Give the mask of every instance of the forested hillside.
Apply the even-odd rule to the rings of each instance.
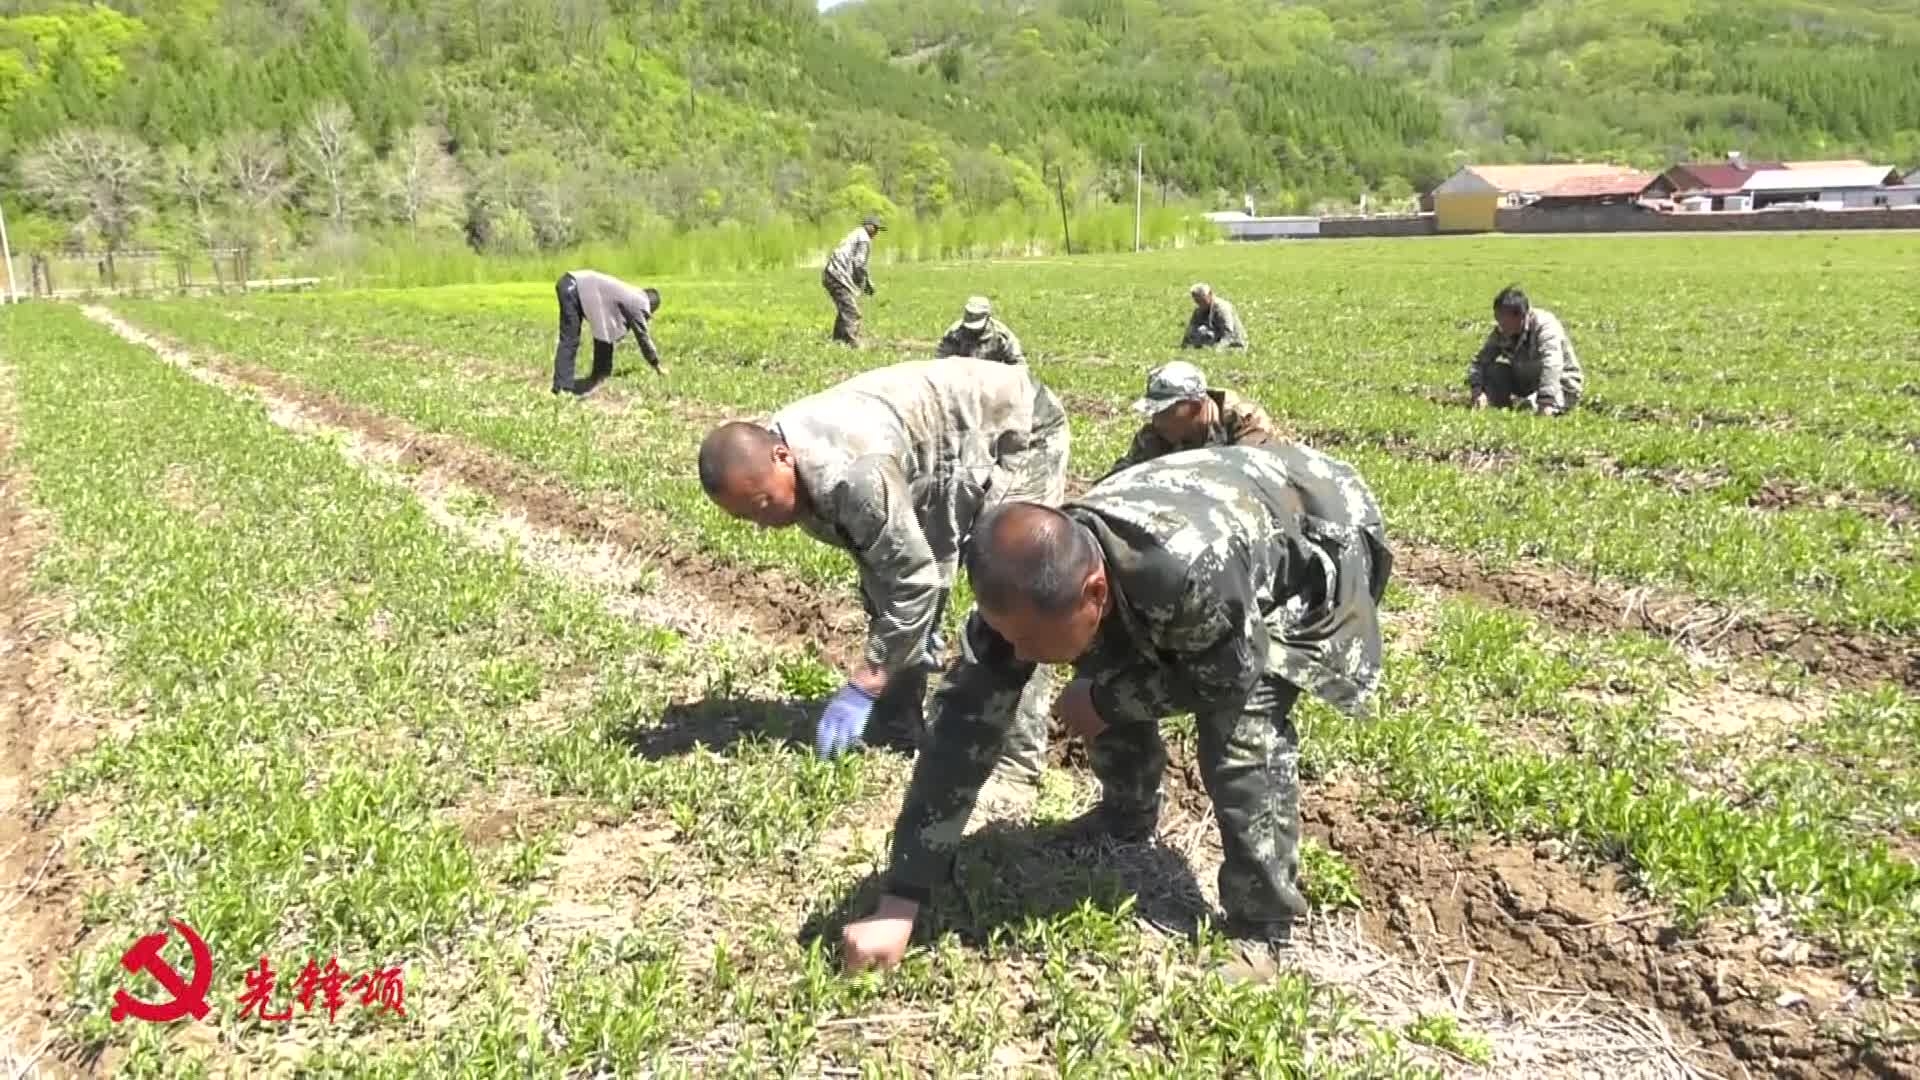
[[[809,0],[129,0],[95,4],[0,2],[0,173],[19,248],[306,244],[385,231],[505,254],[550,251],[672,226],[827,227],[865,210],[934,219],[956,212],[1029,222],[1054,211],[1055,183],[1079,207],[1130,196],[1135,148],[1142,145],[1153,198],[1218,203],[1252,191],[1265,209],[1305,209],[1322,200],[1400,200],[1434,182],[1462,157],[1522,160],[1609,156],[1651,165],[1694,154],[1865,156],[1905,165],[1920,159],[1920,14],[1909,0],[1321,0],[1315,3],[1117,0],[857,0],[820,15]]]
[[[1538,161],[1608,158],[1656,168],[1694,155],[1863,156],[1905,165],[1920,157],[1920,7],[1907,0],[1333,0],[1246,3],[1227,0],[862,0],[831,16],[859,28],[893,56],[943,79],[964,95],[1001,101],[1023,140],[1054,132],[1111,164],[1130,159],[1138,142],[1161,177],[1189,191],[1259,192],[1266,204],[1301,210],[1319,198],[1356,199],[1363,191],[1390,197],[1427,189],[1461,159]]]

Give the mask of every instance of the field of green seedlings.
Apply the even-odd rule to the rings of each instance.
[[[1911,1075],[1920,1061],[1920,304],[1920,240],[1896,236],[1412,240],[1220,247],[1157,254],[878,268],[863,352],[835,348],[816,272],[660,282],[663,379],[623,343],[618,375],[586,400],[552,399],[553,283],[15,308],[0,316],[0,521],[2,791],[33,811],[0,840],[0,952],[23,957],[0,1064],[61,1074],[574,1075]],[[1318,909],[1289,972],[1265,985],[1223,979],[1224,943],[1204,927],[1219,854],[1185,721],[1170,720],[1172,807],[1153,846],[1105,853],[1063,848],[1054,831],[1097,795],[1069,744],[1033,812],[984,821],[902,971],[847,979],[836,972],[837,927],[869,901],[909,764],[881,753],[819,764],[801,744],[860,632],[852,563],[796,533],[761,533],[728,520],[702,498],[691,466],[699,435],[718,419],[757,416],[869,366],[926,355],[969,293],[986,293],[1073,415],[1074,477],[1084,487],[1126,448],[1145,370],[1174,356],[1194,279],[1236,301],[1254,342],[1248,353],[1200,357],[1212,381],[1257,398],[1294,436],[1359,466],[1382,502],[1396,547],[1386,687],[1366,721],[1303,707],[1309,893]],[[1462,409],[1464,367],[1488,328],[1491,296],[1514,281],[1567,323],[1588,376],[1582,409],[1558,421]],[[175,918],[197,930],[217,964],[205,1018],[114,1023],[115,990],[164,998],[121,954]],[[297,980],[309,957],[355,970],[404,968],[404,1013],[350,998],[335,1018]],[[240,1001],[263,956],[280,977],[269,1022]]]

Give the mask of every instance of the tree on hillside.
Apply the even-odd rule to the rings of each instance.
[[[453,224],[462,203],[464,188],[456,163],[444,148],[442,133],[430,127],[416,125],[395,147],[381,167],[381,189],[393,218],[416,232],[422,224],[432,227]]]
[[[104,250],[108,286],[115,284],[115,257],[142,216],[149,212],[153,181],[152,156],[145,144],[122,132],[81,128],[47,137],[22,163],[21,174],[25,187],[48,205],[69,217],[79,229],[96,237]]]
[[[291,186],[284,152],[271,135],[257,131],[240,131],[229,135],[221,141],[217,151],[218,168],[231,206],[242,259],[236,272],[243,283],[250,276],[253,253],[278,231],[278,213],[286,206]]]
[[[309,111],[295,136],[296,157],[304,177],[331,225],[337,230],[344,230],[361,207],[361,195],[370,153],[355,129],[352,112],[342,103],[334,101],[317,105]]]
[[[168,148],[162,156],[160,170],[161,180],[187,215],[187,226],[195,246],[208,249],[214,246],[218,213],[224,195],[223,182],[216,153],[210,148],[191,150],[179,144]],[[225,285],[218,258],[212,260],[216,283]]]

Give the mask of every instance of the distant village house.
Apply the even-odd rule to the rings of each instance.
[[[1512,165],[1465,165],[1431,192],[1436,232],[1478,232],[1495,230],[1498,210],[1533,206],[1548,210],[1633,202],[1655,177],[1645,171],[1602,163],[1596,164]]]

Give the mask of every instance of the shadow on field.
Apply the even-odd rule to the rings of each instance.
[[[803,699],[752,699],[712,698],[668,707],[656,720],[639,715],[633,716],[619,736],[641,756],[653,760],[683,755],[698,746],[723,754],[742,741],[758,737],[800,746],[811,733],[813,715],[820,703]]]
[[[1191,938],[1210,909],[1185,857],[1160,843],[1124,844],[1087,839],[1083,826],[1077,821],[1046,825],[1004,822],[990,824],[961,841],[952,878],[936,894],[932,909],[915,930],[919,941],[951,931],[972,947],[983,947],[998,929],[1017,930],[1028,918],[1047,919],[1071,912],[1090,902],[1095,909],[1117,914],[1129,899],[1135,900],[1133,915],[1170,934]],[[799,931],[802,946],[822,937],[835,946],[846,923],[870,914],[882,891],[882,876],[869,875],[828,909],[815,911]]]

